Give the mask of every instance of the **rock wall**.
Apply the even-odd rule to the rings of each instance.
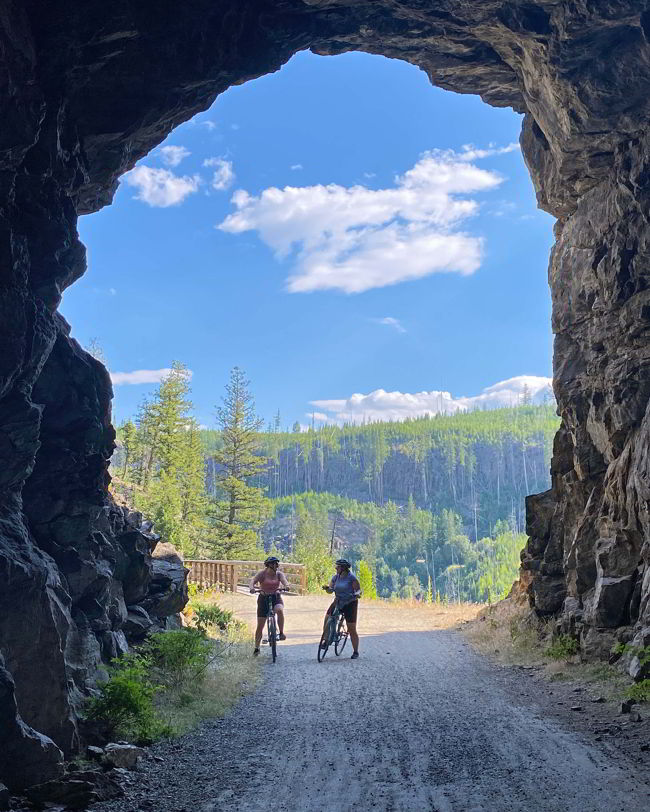
[[[125,647],[123,629],[146,627],[142,604],[153,570],[148,529],[110,504],[106,493],[112,436],[109,417],[110,389],[106,373],[73,342],[56,311],[62,291],[85,272],[85,253],[76,233],[76,217],[110,203],[120,175],[167,136],[173,127],[205,108],[227,87],[278,69],[296,51],[307,48],[324,55],[357,49],[403,59],[422,67],[435,85],[525,113],[521,144],[541,206],[559,218],[550,269],[555,334],[555,391],[562,419],[552,464],[552,489],[528,500],[530,542],[523,556],[523,582],[539,612],[561,613],[563,625],[580,633],[585,653],[602,651],[620,628],[640,641],[650,630],[650,550],[648,538],[648,295],[646,291],[649,183],[647,133],[650,108],[650,14],[645,0],[472,0],[195,0],[191,4],[140,0],[43,2],[39,0],[0,0],[0,94],[4,119],[0,134],[0,649],[5,661],[0,680],[0,719],[8,721],[11,750],[24,764],[42,762],[44,775],[78,745],[77,710],[103,659]],[[14,785],[31,782],[34,773],[12,773],[6,759],[0,762],[0,781],[10,774]]]

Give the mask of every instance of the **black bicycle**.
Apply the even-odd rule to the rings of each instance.
[[[318,662],[322,662],[333,642],[336,656],[339,656],[343,651],[349,635],[344,614],[342,612],[342,607],[337,599],[331,615],[329,616],[326,628],[318,646],[317,658]]]
[[[271,599],[273,595],[266,595],[267,627],[267,641],[271,649],[273,663],[275,663],[277,658],[277,644],[278,636],[276,619]],[[257,594],[265,594],[258,588],[256,588],[252,591]],[[278,592],[285,592],[288,590],[284,589]]]

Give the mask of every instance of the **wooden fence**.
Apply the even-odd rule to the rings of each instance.
[[[197,584],[203,587],[216,587],[222,591],[236,592],[238,586],[248,586],[252,577],[264,567],[264,561],[219,560],[190,560],[186,559],[184,563],[189,570],[188,582]],[[305,565],[281,561],[280,568],[285,575],[290,585],[291,591],[301,594],[306,594],[307,576]]]

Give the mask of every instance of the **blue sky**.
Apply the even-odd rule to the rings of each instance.
[[[177,359],[193,370],[193,399],[199,421],[210,426],[231,366],[240,365],[250,378],[259,413],[268,421],[279,408],[284,427],[315,411],[318,419],[396,418],[461,404],[508,402],[526,382],[535,393],[551,373],[550,300],[546,278],[553,219],[536,208],[534,191],[517,145],[522,118],[509,110],[492,109],[475,96],[461,96],[433,88],[424,73],[405,63],[362,54],[323,57],[301,52],[279,72],[226,91],[207,112],[180,127],[123,179],[112,206],[79,220],[80,235],[88,249],[88,272],[65,293],[61,309],[81,344],[99,341],[115,381],[114,419],[129,417],[154,383],[127,383],[157,377]]]

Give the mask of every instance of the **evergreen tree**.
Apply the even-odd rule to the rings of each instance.
[[[174,361],[170,373],[162,381],[151,401],[145,402],[141,408],[138,420],[139,441],[142,448],[141,479],[142,491],[137,497],[137,507],[154,521],[157,530],[165,540],[180,548],[185,553],[194,553],[201,533],[205,511],[205,490],[203,453],[198,426],[190,414],[192,405],[189,399],[191,373],[183,364]]]
[[[129,419],[123,423],[121,427],[123,456],[124,456],[121,478],[126,481],[130,478],[129,473],[129,465],[133,463],[137,453],[137,430],[135,424]]]
[[[266,458],[259,456],[260,442],[259,433],[264,422],[256,416],[253,396],[249,390],[250,383],[240,368],[234,367],[221,406],[217,408],[217,419],[221,432],[223,446],[213,455],[217,466],[216,475],[217,499],[213,504],[211,513],[212,525],[209,543],[216,558],[252,558],[261,554],[258,544],[258,531],[268,516],[269,506],[262,489],[249,484],[255,480],[268,464]]]

